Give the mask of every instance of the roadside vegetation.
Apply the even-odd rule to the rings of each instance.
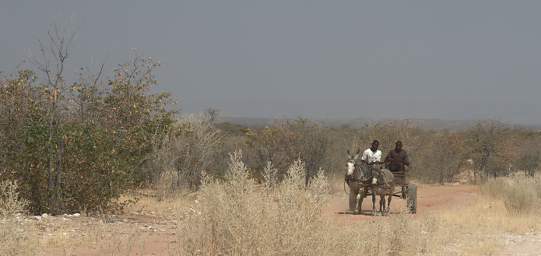
[[[0,77],[0,255],[35,255],[41,248],[56,247],[68,256],[77,244],[115,243],[112,250],[130,250],[135,243],[123,243],[139,239],[137,230],[116,236],[119,231],[108,229],[109,217],[139,206],[170,214],[164,218],[175,222],[175,245],[168,248],[170,254],[189,255],[443,255],[480,254],[497,250],[501,244],[496,234],[507,232],[523,233],[539,230],[538,208],[541,197],[541,181],[535,176],[541,162],[541,132],[487,121],[465,130],[426,130],[407,120],[371,123],[363,127],[327,126],[309,119],[279,120],[265,127],[251,127],[221,122],[217,109],[194,115],[184,115],[176,110],[170,95],[159,91],[155,74],[159,62],[135,53],[109,73],[102,65],[93,70],[83,68],[75,81],[66,81],[65,69],[69,59],[71,39],[54,27],[48,44],[40,44],[41,57],[33,61],[34,66]],[[402,141],[412,161],[409,177],[423,183],[443,184],[461,182],[480,184],[483,198],[460,212],[448,211],[417,218],[402,214],[374,222],[354,223],[345,227],[326,217],[323,212],[333,194],[331,181],[344,179],[346,151],[366,148],[374,138],[379,140],[385,155],[398,139]],[[46,240],[41,232],[49,228],[28,220],[29,216],[57,216],[80,214],[102,220],[87,237],[67,237],[65,230],[54,230]]]

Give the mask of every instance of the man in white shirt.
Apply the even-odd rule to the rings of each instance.
[[[361,157],[361,162],[366,163],[364,164],[372,165],[376,163],[381,163],[382,152],[378,149],[379,145],[379,141],[378,140],[374,140],[370,148],[366,149],[363,153]],[[351,175],[353,174],[354,168],[354,164],[352,163],[348,163],[348,172],[346,173],[345,180],[348,184],[351,179]],[[357,154],[353,159],[357,159],[358,153]],[[349,155],[349,150],[348,153]]]
[[[372,143],[371,147],[365,150],[361,158],[361,161],[369,165],[375,164],[382,163],[381,159],[382,157],[382,152],[378,149],[379,145],[379,141],[375,139]]]
[[[349,212],[355,212],[361,209],[356,209],[356,206],[358,198],[358,192],[360,188],[356,182],[351,183],[350,180],[352,179],[351,174],[353,174],[354,168],[353,163],[348,163],[348,171],[345,177],[346,182],[350,186],[349,205]],[[378,148],[379,146],[379,141],[375,139],[372,143],[370,148],[366,149],[363,153],[361,157],[361,162],[367,164],[371,169],[373,164],[381,163],[382,153]],[[356,157],[352,158],[356,160]],[[371,181],[374,183],[374,180]]]

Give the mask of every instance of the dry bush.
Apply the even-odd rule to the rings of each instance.
[[[515,185],[510,187],[505,194],[504,198],[504,202],[506,207],[509,212],[517,214],[528,213],[535,208],[538,204],[538,200],[536,192],[534,188],[525,184],[526,186]]]
[[[522,177],[514,177],[510,178],[498,178],[490,180],[481,186],[481,190],[486,194],[492,197],[502,200],[509,214],[525,214],[530,213],[538,207],[541,194],[541,182],[539,179],[535,179]]]
[[[503,198],[504,194],[507,190],[506,188],[511,185],[509,185],[512,179],[502,178],[495,178],[497,179],[492,179],[485,183],[481,186],[481,190],[483,194],[490,196],[494,198],[499,198],[497,199]]]
[[[18,191],[19,187],[16,181],[1,181],[0,184],[0,255],[35,255],[37,244],[35,234],[36,230],[32,227],[24,227],[20,221],[21,217],[15,217],[15,215],[25,212],[28,206],[28,202],[25,200],[20,198]]]
[[[0,181],[0,217],[8,217],[13,216],[18,213],[22,213],[25,212],[28,206],[28,202],[25,200],[20,198],[18,190],[19,188],[17,181]]]
[[[325,128],[315,122],[300,118],[292,121],[283,120],[274,122],[272,125],[261,129],[247,129],[246,135],[247,159],[247,163],[251,167],[258,178],[262,178],[262,172],[267,162],[272,162],[278,171],[279,179],[287,172],[289,164],[297,159],[301,159],[305,164],[305,183],[307,184],[312,177],[316,176],[318,169],[323,167],[326,160],[329,149],[330,141]]]
[[[156,180],[155,189],[156,193],[159,200],[165,200],[163,199],[169,198],[175,194],[177,190],[177,187],[176,183],[178,179],[178,173],[174,170],[169,168],[160,172],[159,176],[157,182]]]
[[[479,122],[476,126],[471,128],[464,132],[465,138],[465,142],[467,146],[467,154],[473,161],[475,182],[485,181],[489,178],[509,175],[511,171],[511,164],[519,151],[520,144],[528,140],[523,138],[517,141],[517,137],[524,136],[525,131],[518,129],[511,129],[498,122],[489,121]]]
[[[271,187],[261,187],[249,175],[248,170],[242,161],[240,153],[232,153],[230,161],[230,165],[224,181],[213,180],[206,178],[199,193],[197,203],[183,215],[179,235],[180,243],[179,253],[193,255],[286,255],[301,252],[314,255],[322,253],[325,245],[324,222],[321,211],[326,202],[326,183],[321,173],[314,178],[310,186],[306,188],[304,184],[304,162],[296,161],[289,169],[286,177],[281,183]]]
[[[304,162],[295,161],[290,167],[285,178],[279,183],[267,182],[265,186],[258,185],[250,176],[247,168],[242,161],[240,153],[235,153],[231,156],[229,170],[224,180],[214,180],[207,177],[198,194],[198,198],[192,206],[180,212],[180,225],[178,234],[179,246],[177,253],[181,255],[357,255],[361,254],[374,255],[404,255],[427,254],[431,252],[428,247],[434,229],[434,221],[419,221],[404,215],[394,216],[385,220],[374,222],[360,222],[344,228],[322,214],[329,198],[329,184],[320,171],[307,188],[304,184]],[[272,177],[277,171],[269,164],[266,169],[265,177]]]
[[[156,166],[159,175],[157,183],[159,189],[176,190],[183,187],[193,189],[198,188],[201,183],[202,173],[209,169],[216,159],[219,148],[222,144],[222,136],[219,130],[215,128],[208,115],[189,115],[182,118],[173,126],[168,137],[162,144],[161,148],[157,150],[154,162]]]

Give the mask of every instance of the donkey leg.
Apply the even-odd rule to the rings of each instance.
[[[387,207],[386,211],[387,209],[387,214],[391,213],[390,212],[390,208],[391,202],[393,195],[392,191],[388,196],[388,200],[387,204],[388,203]]]
[[[387,208],[385,202],[386,204],[385,194],[383,194],[382,193],[381,198],[383,198],[383,202],[382,202],[381,206],[383,206],[383,210],[381,212],[382,215],[385,215],[385,212],[387,212]]]
[[[365,196],[365,192],[363,188],[360,188],[359,191],[359,193],[357,197],[358,197],[358,204],[356,209],[357,213],[362,213],[362,203]]]
[[[353,189],[353,187],[354,186],[350,187],[349,200],[349,211],[351,211],[351,212],[355,211],[355,207],[357,202],[357,198],[358,190]]]
[[[385,205],[386,205],[385,198],[385,194],[381,194],[380,197],[380,211],[383,216],[385,213],[385,208],[386,210]]]
[[[372,199],[372,204],[373,208],[372,206],[373,215],[376,216],[376,198],[375,191],[376,193],[375,189],[371,189]]]
[[[360,210],[359,212],[360,205],[362,202],[362,193],[360,190],[357,192],[356,199],[356,203],[353,214],[359,214]]]

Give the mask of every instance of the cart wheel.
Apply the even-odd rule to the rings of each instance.
[[[407,208],[410,214],[416,214],[417,200],[417,189],[416,185],[412,184],[410,184],[408,185],[407,194]]]

